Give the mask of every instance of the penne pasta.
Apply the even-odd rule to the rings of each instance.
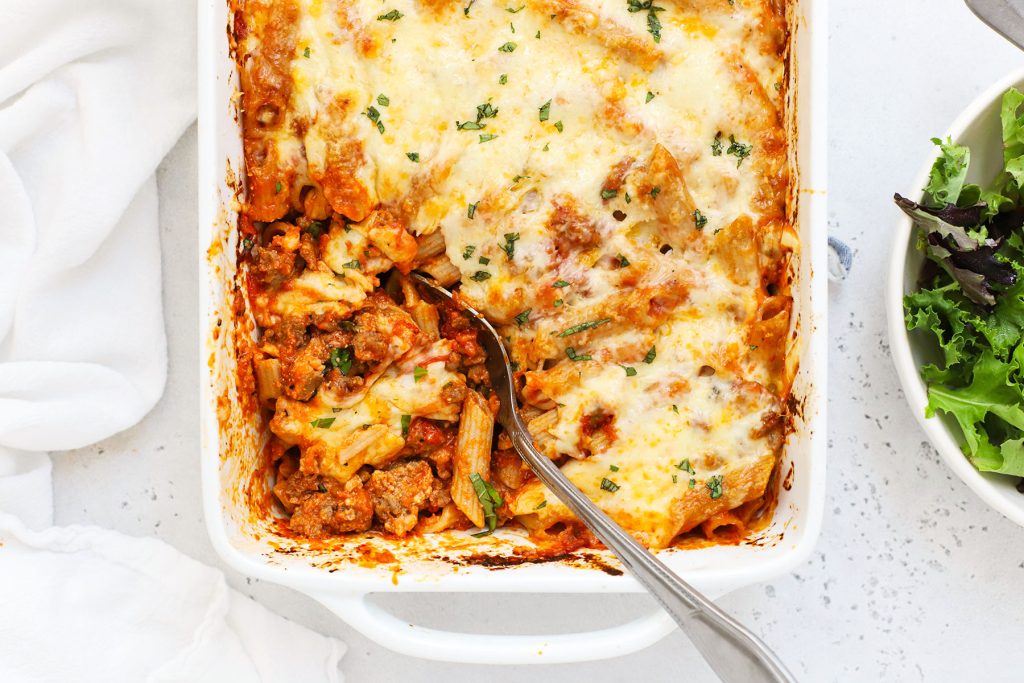
[[[417,238],[418,248],[416,256],[416,261],[421,263],[439,255],[445,252],[445,242],[443,233],[439,230],[428,234],[422,235]]]
[[[278,458],[287,448],[300,469],[279,468],[278,498],[288,504],[293,532],[316,538],[372,529],[398,536],[479,526],[488,535],[509,515],[563,553],[593,541],[522,463],[505,431],[494,429],[498,400],[488,373],[487,347],[467,309],[479,311],[498,330],[513,363],[516,398],[535,445],[614,520],[652,547],[668,546],[681,533],[699,532],[726,543],[771,516],[775,469],[789,425],[789,389],[797,366],[792,291],[798,260],[788,149],[786,1],[677,0],[667,6],[591,0],[529,0],[513,5],[432,1],[381,8],[379,0],[350,0],[325,7],[296,0],[240,2],[235,20],[246,178],[240,226],[250,242],[236,252],[256,327],[252,390],[268,417]],[[409,276],[414,267],[453,291],[451,300],[426,296]],[[407,68],[436,54],[430,69]]]
[[[463,404],[454,460],[451,490],[451,497],[455,504],[477,527],[485,526],[484,508],[474,488],[471,478],[475,474],[485,481],[490,480],[490,470],[491,448],[493,437],[494,420],[486,401],[477,392],[469,391]]]
[[[258,397],[261,403],[266,404],[271,403],[282,394],[281,385],[281,364],[277,358],[267,358],[255,362],[255,372]]]
[[[436,533],[450,529],[466,522],[466,517],[458,508],[454,503],[449,503],[442,508],[440,512],[431,515],[421,516],[416,529],[417,533]]]
[[[445,254],[440,254],[420,264],[418,268],[431,276],[442,286],[449,287],[458,282],[461,278],[461,272],[448,258]]]

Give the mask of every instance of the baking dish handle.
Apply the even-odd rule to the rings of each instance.
[[[475,664],[545,664],[583,662],[623,656],[651,646],[677,627],[667,614],[660,610],[621,625],[601,630],[553,635],[506,635],[474,634],[438,630],[411,624],[394,616],[369,600],[369,595],[338,596],[321,594],[313,596],[360,633],[388,649],[407,655],[431,660]]]

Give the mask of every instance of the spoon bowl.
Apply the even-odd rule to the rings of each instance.
[[[552,461],[535,447],[531,436],[519,414],[510,360],[498,333],[482,314],[454,297],[452,293],[426,276],[414,272],[411,277],[436,299],[448,299],[469,315],[481,333],[479,339],[487,354],[486,366],[492,387],[499,399],[498,423],[503,427],[517,451],[543,483],[599,538],[670,615],[691,640],[720,679],[727,683],[774,683],[794,681],[778,657],[756,636],[694,588],[670,571],[658,558],[615,522],[576,487]]]

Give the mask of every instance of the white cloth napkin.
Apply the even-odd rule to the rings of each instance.
[[[47,451],[83,447],[133,425],[154,406],[164,388],[167,362],[162,313],[155,168],[195,116],[195,3],[191,0],[1,0],[0,5],[0,578],[0,681],[336,681],[343,645],[283,620],[228,588],[222,575],[159,542],[88,527],[47,528],[52,522],[52,486]]]

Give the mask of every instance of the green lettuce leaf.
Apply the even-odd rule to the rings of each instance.
[[[943,355],[946,368],[967,362],[975,355],[966,351],[977,344],[977,336],[972,324],[977,317],[967,306],[957,283],[951,283],[945,286],[933,289],[923,289],[906,296],[904,300],[905,320],[908,330],[922,330],[929,331],[934,335]]]
[[[1008,440],[997,446],[988,441],[983,441],[977,454],[967,456],[979,471],[1016,476],[1024,476],[1024,438],[1013,440]]]
[[[949,139],[944,143],[940,138],[933,138],[932,142],[940,148],[940,156],[936,160],[930,172],[928,185],[925,189],[936,207],[942,207],[948,204],[957,204],[959,198],[963,189],[970,164],[970,151],[967,147],[955,144]]]
[[[1000,111],[1003,146],[1003,169],[987,188],[966,182],[971,160],[970,150],[951,141],[932,140],[941,150],[929,176],[926,203],[920,205],[897,195],[896,202],[914,221],[919,235],[918,247],[929,256],[920,289],[904,298],[906,328],[932,335],[943,362],[924,365],[920,371],[928,386],[927,417],[942,413],[954,418],[963,434],[963,452],[978,470],[1024,478],[1024,190],[1024,94],[1013,88],[1004,94]]]
[[[978,358],[974,365],[971,384],[965,387],[953,388],[942,386],[930,386],[928,392],[929,400],[926,410],[927,417],[932,417],[939,411],[949,414],[957,420],[966,440],[965,451],[972,460],[980,455],[989,463],[994,456],[992,443],[984,426],[986,422],[994,417],[1019,430],[1024,430],[1024,388],[1019,384],[1020,370],[1017,361],[1008,362],[997,359],[991,351],[986,350]]]

